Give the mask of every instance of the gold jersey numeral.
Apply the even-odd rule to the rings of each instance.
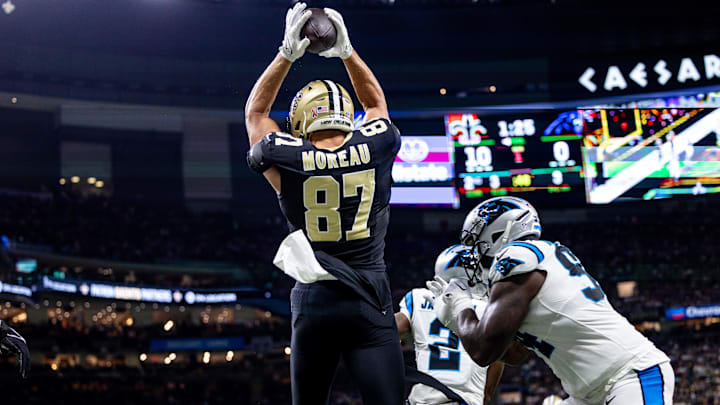
[[[305,218],[307,234],[311,241],[320,242],[335,242],[340,240],[342,235],[340,227],[341,217],[338,211],[340,205],[339,190],[339,183],[330,176],[313,176],[304,182],[303,188],[304,192]],[[320,229],[320,220],[323,217],[325,221],[325,230]],[[324,196],[320,198],[321,191]]]
[[[361,171],[352,173],[347,173],[343,175],[343,182],[344,188],[343,193],[345,197],[352,197],[358,195],[358,188],[362,187],[361,197],[357,212],[352,229],[346,232],[346,236],[347,240],[355,240],[367,238],[371,235],[367,225],[374,195],[375,185],[375,169]]]
[[[369,122],[363,126],[359,129],[362,134],[367,137],[373,136],[380,133],[384,133],[388,129],[387,125],[383,120],[378,119]]]
[[[286,145],[287,146],[293,146],[298,147],[303,145],[303,141],[301,138],[297,138],[291,135],[284,133],[280,132],[276,132],[275,145],[278,146]]]
[[[309,239],[314,242],[337,242],[342,238],[341,217],[338,211],[340,207],[340,185],[332,176],[314,176],[306,180],[303,185],[306,229]],[[367,238],[371,235],[368,226],[368,222],[374,196],[375,186],[375,168],[362,171],[344,174],[342,178],[343,184],[343,197],[353,197],[360,194],[360,200],[352,228],[345,232],[347,241]],[[326,225],[321,230],[321,217]],[[359,193],[358,188],[363,188]]]

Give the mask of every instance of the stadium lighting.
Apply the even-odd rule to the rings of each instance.
[[[227,362],[231,362],[233,360],[234,356],[234,352],[232,351],[228,351],[225,358]]]
[[[139,356],[139,360],[142,362],[146,361],[148,357],[146,353],[141,353]]]
[[[59,184],[61,185],[65,185],[67,181],[66,180],[65,178],[60,178],[59,180]]]
[[[79,183],[80,179],[78,176],[72,176],[71,178],[71,182],[77,184],[75,183]]]
[[[166,332],[170,331],[174,326],[174,322],[172,320],[168,320],[164,325],[163,328]]]
[[[54,371],[57,371],[58,370],[58,366],[57,363],[52,363],[51,365],[51,369]]]
[[[287,345],[284,349],[284,353],[289,356],[291,353],[291,348],[288,346]]]
[[[13,97],[12,96],[11,101],[12,104],[16,104],[18,100],[17,97]]]
[[[163,363],[166,365],[168,365],[173,361],[169,358],[171,357],[165,357],[163,361]]]
[[[444,88],[440,88],[439,92],[440,92],[441,95],[445,95],[447,94],[447,90]]]
[[[169,357],[171,361],[173,361],[177,358],[176,353],[170,353],[168,357]]]
[[[210,353],[206,351],[203,354],[202,362],[205,364],[209,364],[211,357]]]
[[[95,184],[97,179],[94,177],[89,177],[87,180],[88,184]]]
[[[98,188],[102,188],[104,186],[104,182],[102,180],[98,180],[95,182],[95,186]]]
[[[2,4],[2,8],[4,12],[8,15],[12,13],[15,9],[15,5],[9,0],[8,0],[3,3]]]

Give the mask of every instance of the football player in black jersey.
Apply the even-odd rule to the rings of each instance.
[[[342,17],[334,10],[324,9],[338,31],[336,44],[320,56],[342,58],[357,96],[366,114],[366,124],[353,131],[354,108],[351,96],[341,85],[329,80],[316,80],[303,87],[291,102],[288,132],[282,132],[268,115],[279,89],[293,61],[302,56],[310,40],[300,38],[298,33],[310,14],[302,2],[288,11],[284,40],[278,54],[253,87],[245,109],[246,125],[251,147],[247,160],[252,169],[263,174],[277,193],[280,206],[291,231],[301,230],[309,242],[319,263],[339,281],[319,281],[307,284],[297,283],[291,294],[292,326],[291,369],[293,405],[319,405],[328,403],[331,384],[341,357],[358,385],[365,404],[380,405],[401,405],[404,392],[404,368],[384,260],[384,240],[388,223],[392,164],[401,144],[399,131],[389,120],[386,102],[380,85],[369,68],[351,47]]]

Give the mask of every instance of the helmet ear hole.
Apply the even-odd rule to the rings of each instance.
[[[502,231],[498,232],[496,232],[491,235],[492,241],[494,243],[501,237],[504,232]]]

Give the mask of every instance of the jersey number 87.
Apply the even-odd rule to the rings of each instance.
[[[303,185],[306,230],[310,240],[314,242],[336,242],[341,240],[343,233],[341,228],[340,201],[342,188],[342,197],[348,198],[360,195],[360,200],[353,224],[351,229],[344,232],[347,241],[369,238],[370,234],[368,227],[368,221],[375,190],[375,169],[342,174],[342,185],[331,176],[313,176],[306,180]]]

